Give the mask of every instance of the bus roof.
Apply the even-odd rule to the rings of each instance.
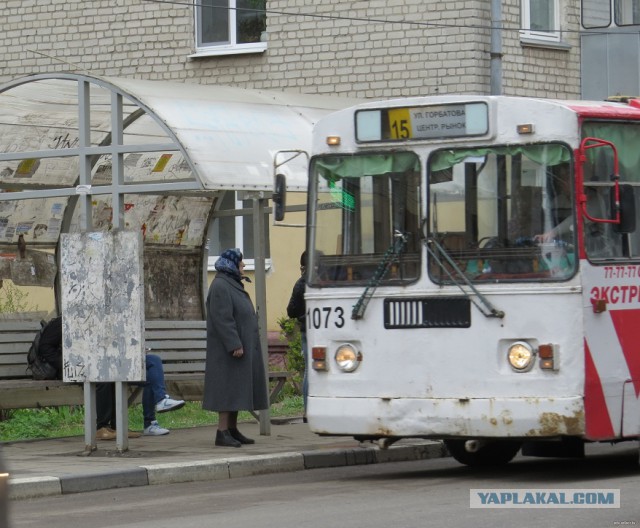
[[[640,99],[630,99],[628,103],[621,102],[601,101],[572,101],[566,103],[569,107],[582,117],[603,118],[628,119],[632,119],[636,120],[640,119]]]

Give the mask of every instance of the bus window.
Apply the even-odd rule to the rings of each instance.
[[[420,227],[420,165],[416,154],[406,152],[393,154],[335,155],[315,158],[312,162],[311,179],[312,226],[310,244],[309,284],[320,286],[366,284],[374,278],[381,284],[397,284],[416,280],[419,275]],[[384,276],[379,277],[375,274],[387,263]]]
[[[429,274],[435,282],[444,283],[456,280],[456,275],[463,274],[472,281],[566,280],[574,274],[576,267],[575,223],[572,190],[571,151],[561,144],[538,145],[444,150],[434,152],[428,162],[429,222],[429,237],[432,241]]]

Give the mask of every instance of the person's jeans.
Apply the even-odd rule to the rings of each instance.
[[[164,379],[164,374],[161,357],[153,354],[146,354],[146,381],[144,384],[142,400],[144,425],[146,429],[156,418],[155,405],[166,397],[166,391]],[[112,383],[96,383],[96,390],[97,424],[97,429],[104,427],[109,427],[115,430],[116,426],[115,407],[115,385]]]
[[[115,430],[116,425],[115,408],[115,383],[96,383],[96,400],[97,428],[98,430],[102,428],[107,427]]]
[[[144,386],[142,399],[144,426],[146,429],[156,418],[155,405],[166,397],[166,392],[162,362],[159,356],[152,354],[146,354],[146,382]]]

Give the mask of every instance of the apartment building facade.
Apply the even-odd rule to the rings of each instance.
[[[448,3],[420,0],[382,0],[314,3],[302,0],[144,0],[5,0],[3,32],[0,38],[0,84],[31,74],[69,72],[98,76],[236,86],[240,88],[284,91],[355,98],[387,98],[422,95],[490,93],[570,99],[580,97],[580,3],[576,0],[479,0]],[[275,330],[277,318],[284,314],[290,289],[298,274],[298,258],[304,247],[304,228],[270,227],[269,328]],[[239,220],[221,219],[211,233],[222,233],[228,238],[214,236],[210,249],[211,265],[218,249],[232,245],[243,247],[251,257],[250,233]],[[304,212],[288,215],[289,223],[304,225]],[[243,208],[241,197],[230,194],[228,208]],[[301,203],[305,198],[292,197],[292,203]]]
[[[579,15],[580,3],[576,0],[484,0],[441,2],[418,0],[376,0],[311,2],[304,0],[108,0],[7,0],[3,9],[5,19],[0,40],[0,82],[34,73],[67,71],[86,72],[97,75],[232,85],[246,88],[291,90],[305,93],[347,95],[351,97],[380,98],[451,93],[491,93],[491,63],[500,65],[499,88],[506,95],[574,98],[580,95]]]

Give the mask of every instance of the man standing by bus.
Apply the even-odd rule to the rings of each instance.
[[[308,389],[308,367],[307,348],[306,325],[306,307],[304,295],[305,294],[307,257],[305,250],[301,255],[300,260],[300,266],[301,276],[295,283],[287,308],[287,314],[289,318],[296,319],[299,325],[301,334],[302,352],[305,368],[304,368],[302,392],[303,392],[303,410],[304,408],[303,420],[306,424],[306,416]]]

